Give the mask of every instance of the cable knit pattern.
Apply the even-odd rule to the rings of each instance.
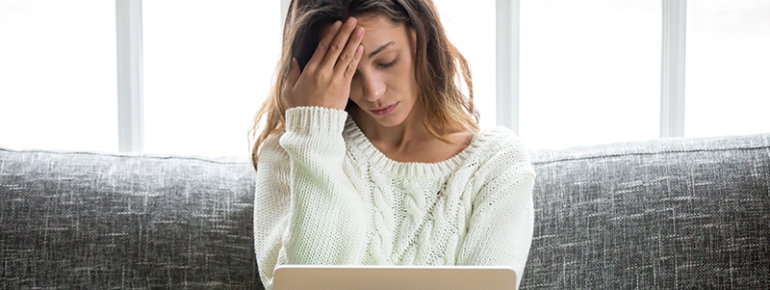
[[[255,250],[261,278],[266,289],[272,289],[273,270],[279,264],[371,265],[487,265],[512,267],[517,273],[517,286],[521,279],[531,243],[534,218],[532,196],[535,174],[522,144],[510,130],[500,127],[477,132],[468,147],[453,157],[438,163],[397,162],[388,158],[373,146],[345,111],[315,107],[300,107],[286,110],[286,132],[272,135],[266,139],[259,154],[254,215]]]

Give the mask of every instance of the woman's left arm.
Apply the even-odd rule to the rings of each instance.
[[[468,227],[468,232],[458,253],[456,265],[475,265],[506,266],[514,269],[517,275],[516,290],[523,276],[533,234],[534,218],[534,212],[532,195],[535,177],[535,173],[522,146],[497,154],[497,160],[490,160],[495,163],[501,158],[509,161],[496,164],[505,168],[500,170],[490,170],[501,172],[496,176],[491,176],[474,198],[472,214]]]

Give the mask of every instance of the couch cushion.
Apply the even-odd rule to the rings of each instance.
[[[1,289],[261,289],[253,249],[252,226],[254,174],[247,160],[227,158],[211,159],[190,157],[138,156],[70,152],[16,151],[0,149],[0,256],[2,260],[0,271]]]
[[[645,142],[613,144],[554,151],[533,151],[531,155],[537,174],[534,197],[536,219],[532,246],[521,289],[708,289],[719,288],[742,289],[770,289],[770,134],[748,136],[690,139],[667,139]]]

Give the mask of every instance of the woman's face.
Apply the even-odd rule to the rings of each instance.
[[[394,25],[388,18],[381,16],[363,17],[356,17],[357,25],[365,29],[365,33],[361,43],[364,47],[364,51],[356,72],[351,81],[350,99],[357,104],[360,109],[382,126],[389,127],[400,125],[412,111],[417,99],[419,88],[416,82],[413,63],[415,52],[413,48],[415,34],[404,24]]]

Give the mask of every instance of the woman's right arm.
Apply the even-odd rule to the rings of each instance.
[[[254,213],[254,229],[255,249],[261,278],[266,289],[272,289],[274,267],[283,264],[360,264],[366,243],[366,217],[364,204],[342,169],[345,153],[345,144],[342,135],[347,115],[344,109],[349,99],[350,83],[363,53],[361,42],[364,33],[363,28],[356,28],[356,19],[351,17],[344,24],[340,21],[335,22],[320,42],[315,52],[302,72],[296,59],[292,60],[287,82],[282,90],[282,97],[290,109],[286,110],[286,131],[277,141],[275,137],[265,139],[257,166],[257,180]]]
[[[283,264],[327,264],[331,265],[360,264],[366,244],[366,211],[362,200],[343,171],[343,159],[345,155],[345,145],[342,133],[347,114],[341,110],[316,107],[300,107],[287,110],[286,132],[280,136],[271,136],[265,140],[258,162],[254,217],[254,230],[255,248],[261,280],[266,289],[271,289],[274,267]]]

